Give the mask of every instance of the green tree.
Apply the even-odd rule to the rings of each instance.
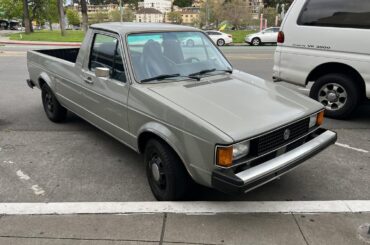
[[[31,20],[30,18],[28,2],[27,0],[23,0],[23,17],[25,29],[25,32],[28,34],[32,32],[33,31],[32,26]]]
[[[1,14],[0,18],[9,19],[21,19],[23,16],[23,2],[20,0],[0,0],[0,10]]]
[[[131,8],[124,8],[123,13],[123,14],[122,18],[124,22],[131,22],[135,19],[135,15]],[[109,12],[109,20],[115,22],[119,22],[120,20],[120,10],[118,9]]]
[[[172,23],[181,24],[182,22],[182,17],[180,12],[170,12],[166,15],[168,15],[167,17],[170,22]]]
[[[66,35],[65,24],[65,18],[64,11],[63,0],[57,0],[57,5],[59,20],[60,27],[61,31],[61,35],[64,36]]]
[[[109,14],[106,12],[99,11],[95,13],[90,15],[89,22],[90,24],[99,23],[105,22],[109,20]]]
[[[181,7],[190,7],[192,4],[192,0],[174,0],[173,4],[178,6]]]
[[[68,10],[67,8],[66,15],[67,19],[69,24],[75,26],[80,25],[80,18],[78,12],[76,10],[69,8]]]
[[[82,22],[82,28],[84,32],[86,32],[88,28],[88,20],[87,5],[86,0],[80,0],[81,6]]]
[[[47,2],[45,8],[46,15],[46,19],[49,23],[49,27],[51,31],[52,29],[52,24],[58,22],[58,17],[57,0],[47,0]]]

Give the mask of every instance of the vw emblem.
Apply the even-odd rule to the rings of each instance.
[[[288,140],[290,136],[291,131],[288,129],[287,128],[284,132],[283,136],[284,138],[284,140]]]

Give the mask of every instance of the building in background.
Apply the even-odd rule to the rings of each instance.
[[[163,22],[164,16],[162,12],[156,9],[152,8],[139,8],[136,13],[135,16],[135,21],[138,22],[158,23],[159,23]]]
[[[111,4],[97,5],[89,5],[91,4],[87,5],[87,9],[88,15],[93,14],[95,14],[99,12],[102,13],[107,13],[111,11],[119,9],[119,5],[115,4]],[[74,9],[81,13],[81,5],[78,4],[74,4]]]
[[[180,11],[182,19],[182,24],[189,25],[191,25],[200,18],[200,8],[198,7],[185,7]]]
[[[172,8],[173,1],[171,0],[145,0],[142,2],[138,2],[138,7],[141,8],[152,8],[157,10],[161,12],[162,13],[166,13],[171,12]]]

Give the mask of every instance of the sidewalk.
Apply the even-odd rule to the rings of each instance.
[[[96,245],[141,244],[237,244],[243,245],[247,244],[256,245],[262,244],[293,245],[363,245],[370,244],[369,224],[370,220],[370,201],[296,201],[294,202],[121,202],[106,202],[94,203],[90,202],[62,203],[0,203],[0,229],[0,244],[22,245],[67,244],[92,244]]]
[[[28,245],[39,244],[99,244],[103,245],[110,244],[114,245],[119,244],[267,244],[300,245],[315,244],[322,245],[327,244],[344,245],[367,244],[360,239],[359,228],[362,224],[370,222],[370,214],[337,214],[226,214],[203,215],[167,214],[104,215],[34,215],[4,216],[0,217],[0,244]]]

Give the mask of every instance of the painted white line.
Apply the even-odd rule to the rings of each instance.
[[[13,164],[15,162],[9,161],[3,161],[3,163],[8,164]]]
[[[18,170],[16,173],[19,178],[19,179],[24,180],[30,180],[30,177],[26,174],[23,173],[22,170]]]
[[[345,148],[353,150],[364,153],[368,153],[369,151],[363,149],[357,148],[352,147],[346,144],[342,144],[337,142],[336,144],[335,142],[335,145]]]
[[[45,192],[42,188],[37,185],[32,185],[31,188],[34,192],[36,196],[37,195],[44,195],[45,193]]]
[[[278,201],[276,202],[77,202],[55,203],[0,203],[0,214],[9,215],[44,215],[57,214],[61,215],[82,214],[132,214],[157,213],[205,214],[228,213],[347,213],[370,212],[370,201],[294,201],[290,202]]]

